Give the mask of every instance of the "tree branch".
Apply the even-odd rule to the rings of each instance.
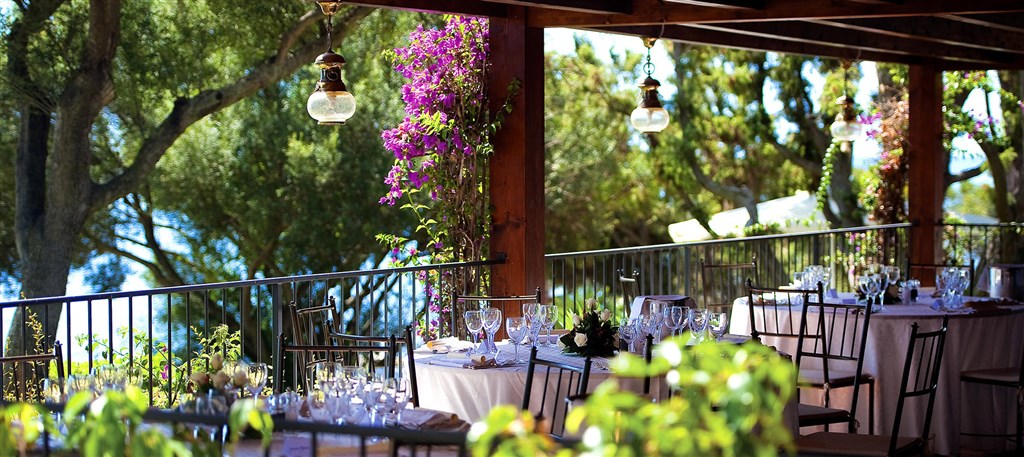
[[[104,184],[94,184],[90,207],[96,211],[139,186],[153,169],[161,157],[188,127],[211,113],[231,105],[294,72],[300,67],[311,63],[324,47],[321,42],[311,42],[300,47],[289,57],[280,60],[277,54],[249,71],[241,79],[220,88],[205,90],[190,98],[180,98],[175,101],[173,109],[154,131],[144,139],[134,162],[119,176]],[[339,42],[352,31],[360,19],[371,13],[373,8],[349,8],[344,14],[339,15],[343,25],[335,27],[335,41]],[[298,33],[294,30],[284,37],[285,39]],[[307,21],[307,27],[315,21]]]
[[[948,187],[955,183],[965,181],[981,175],[988,169],[987,164],[982,164],[977,167],[960,172],[956,174],[947,174],[945,186]]]

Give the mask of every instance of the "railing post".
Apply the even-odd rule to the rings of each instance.
[[[276,283],[268,285],[271,296],[271,323],[272,333],[271,338],[274,342],[272,350],[273,364],[283,363],[283,358],[281,352],[281,348],[279,336],[283,333],[283,315],[282,290],[281,285]],[[279,393],[283,385],[283,380],[279,379],[274,379],[274,385]],[[274,371],[283,375],[285,371],[283,366]]]
[[[684,280],[683,295],[692,296],[691,271],[691,258],[689,250],[689,246],[682,246],[683,264],[683,274]]]

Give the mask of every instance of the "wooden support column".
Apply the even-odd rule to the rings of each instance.
[[[943,120],[942,111],[942,71],[933,65],[910,65],[909,70],[909,127],[907,151],[909,164],[908,186],[909,220],[916,224],[910,230],[910,260],[915,263],[932,264],[941,262],[941,227],[945,186],[945,177],[948,167],[948,156],[942,149]]]
[[[492,209],[491,257],[506,254],[506,264],[495,266],[492,281],[492,293],[496,295],[516,295],[533,293],[536,287],[545,288],[544,235],[544,105],[543,90],[544,84],[543,29],[526,27],[526,8],[510,6],[507,18],[490,18],[490,50],[489,95],[492,112],[496,112],[507,96],[509,84],[517,79],[521,84],[520,92],[514,100],[513,110],[506,118],[494,140],[495,151],[490,163],[490,198]],[[519,315],[522,310],[516,310],[512,315]]]

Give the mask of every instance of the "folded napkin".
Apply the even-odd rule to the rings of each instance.
[[[459,340],[458,338],[452,337],[449,337],[428,341],[422,346],[416,349],[416,352],[425,353],[446,353],[466,351],[471,349],[475,346],[472,342]]]
[[[401,414],[401,425],[417,429],[425,429],[442,430],[448,428],[452,428],[461,422],[457,415],[453,413],[448,413],[429,409],[417,408],[411,409],[403,410]]]
[[[489,354],[471,354],[464,352],[454,353],[450,352],[446,356],[457,363],[461,363],[464,368],[487,368],[496,367],[497,363],[494,357]]]

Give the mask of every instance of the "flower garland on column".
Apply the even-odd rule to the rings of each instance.
[[[517,86],[513,85],[503,108],[496,115],[488,110],[487,90],[488,52],[488,24],[485,19],[449,16],[443,29],[425,29],[420,25],[409,37],[409,45],[389,53],[396,71],[410,80],[402,87],[402,98],[405,103],[405,117],[399,125],[382,133],[385,148],[394,155],[395,161],[384,182],[391,188],[379,203],[413,211],[418,222],[413,234],[380,234],[376,238],[389,248],[396,264],[402,265],[484,260],[489,237],[488,186],[487,162],[493,152],[492,135],[499,127],[503,116],[510,108]],[[476,292],[485,279],[469,272],[464,278],[423,274],[419,279],[427,283],[427,317],[418,331],[427,339],[455,330],[443,328],[451,321],[450,296],[454,290]],[[411,245],[412,237],[425,237],[427,245],[418,250]]]

